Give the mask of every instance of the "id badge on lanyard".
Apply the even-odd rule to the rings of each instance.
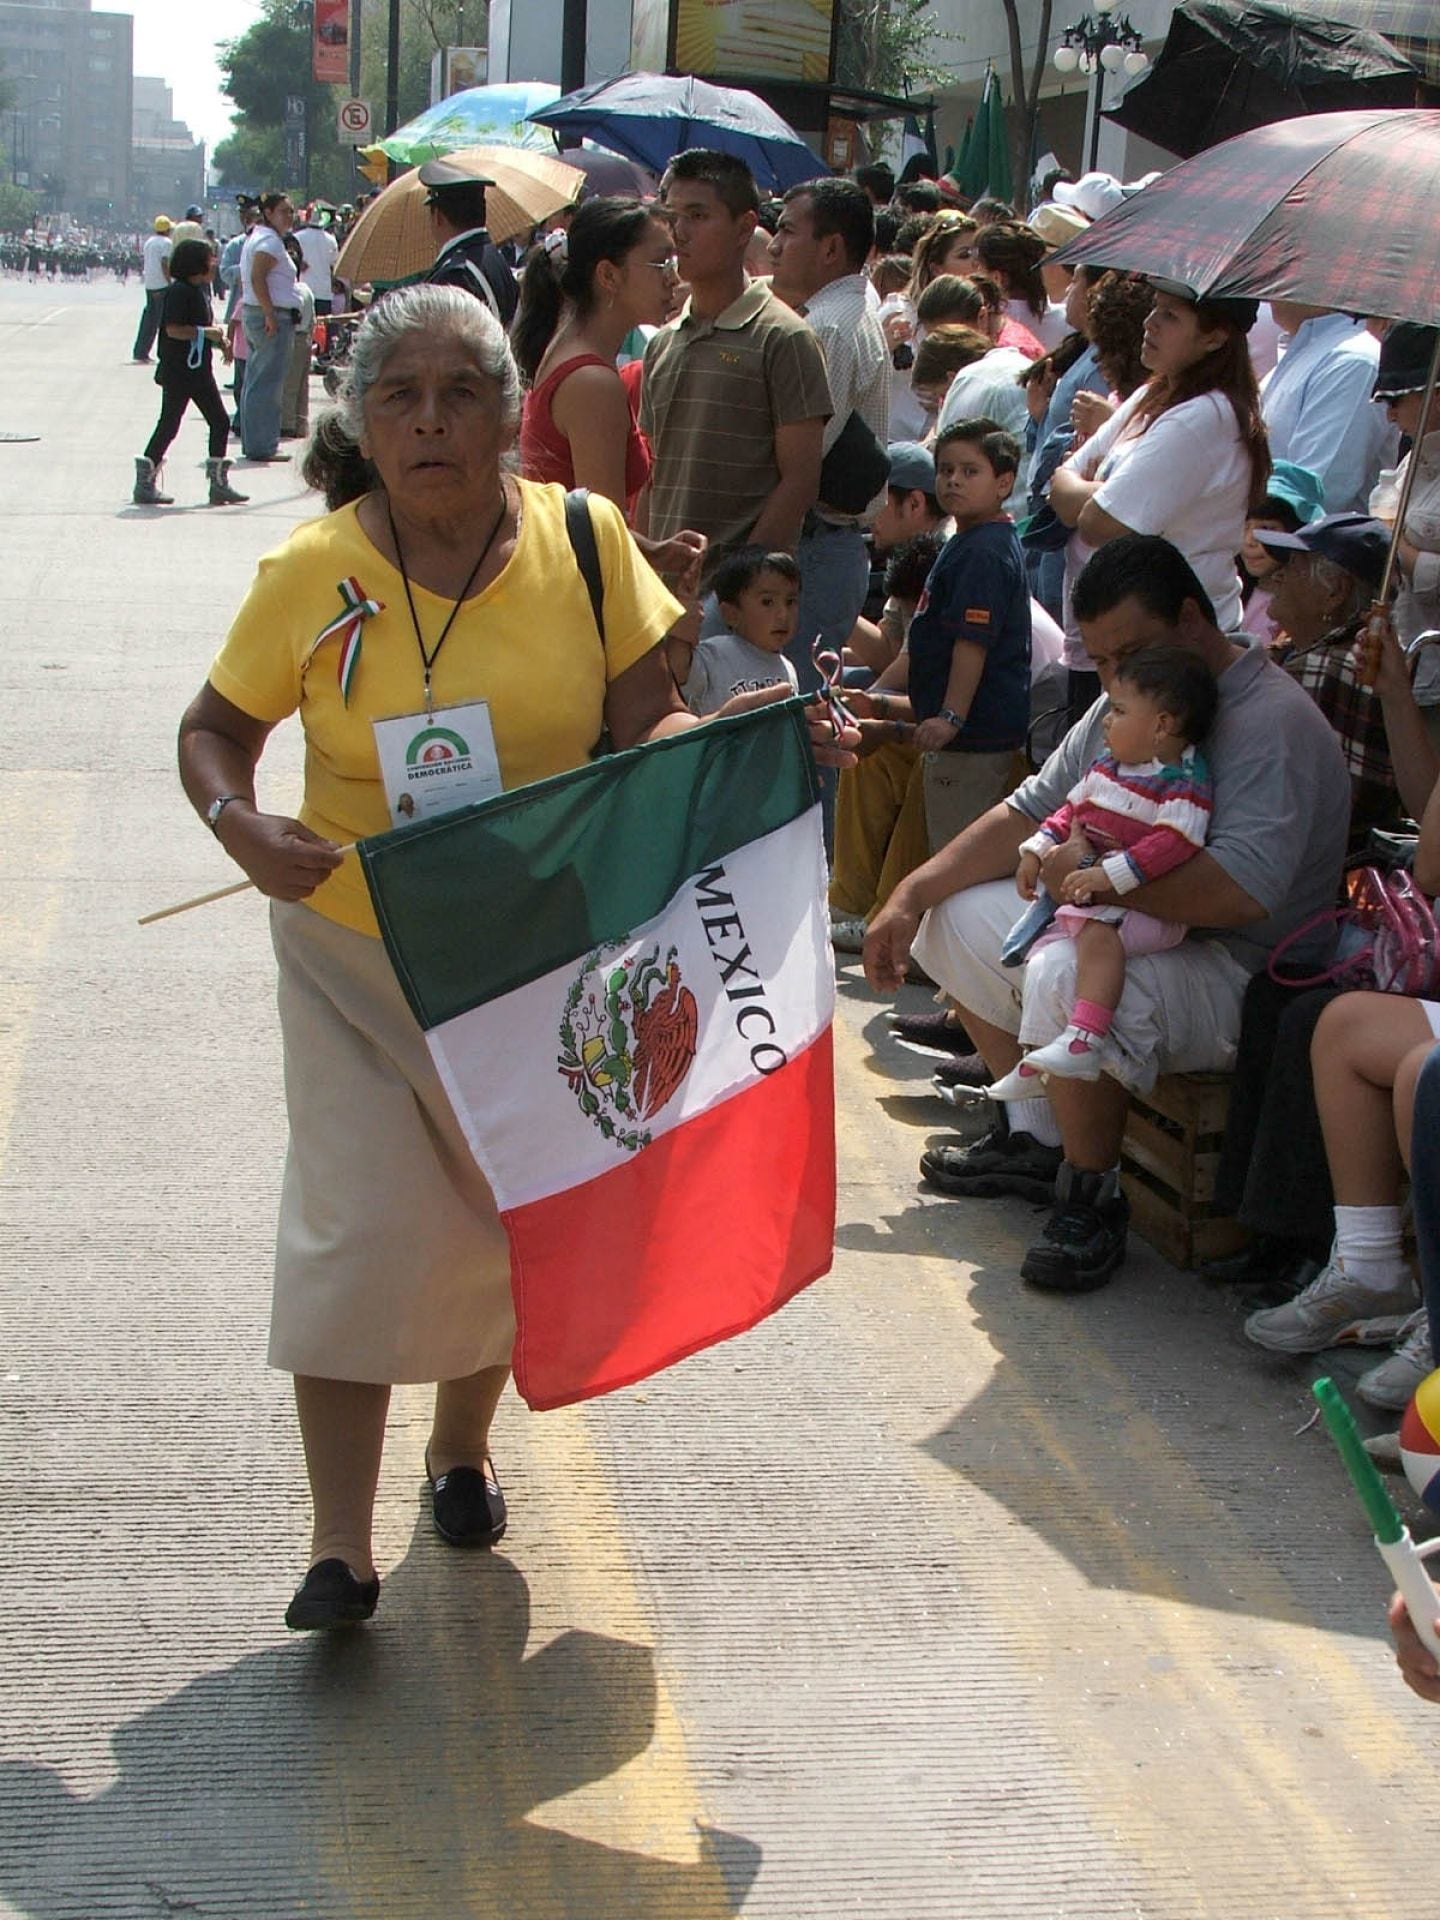
[[[373,721],[381,777],[392,824],[398,827],[498,795],[503,786],[488,702],[480,701]]]

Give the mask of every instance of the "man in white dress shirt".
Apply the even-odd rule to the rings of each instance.
[[[1372,392],[1380,345],[1362,323],[1343,313],[1293,302],[1271,301],[1274,317],[1288,343],[1262,385],[1262,407],[1273,457],[1307,467],[1322,479],[1325,512],[1367,511],[1370,492],[1382,466],[1393,463],[1398,441],[1381,408],[1373,405]]]
[[[890,360],[879,324],[867,300],[863,268],[874,238],[873,208],[866,192],[854,180],[816,179],[789,190],[770,250],[773,263],[772,291],[808,321],[824,354],[833,407],[822,438],[822,456],[829,453],[857,413],[883,450],[888,442]],[[818,632],[827,648],[839,653],[863,608],[869,584],[869,564],[862,533],[869,509],[884,499],[883,478],[869,503],[842,507],[826,499],[823,466],[820,497],[807,517],[796,552],[802,578],[799,626],[789,651],[804,689],[817,684],[809,650]]]

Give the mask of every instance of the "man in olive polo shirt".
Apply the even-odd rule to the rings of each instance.
[[[653,337],[646,352],[640,419],[655,456],[651,480],[637,517],[637,529],[660,541],[688,528],[704,533],[709,543],[700,580],[705,591],[724,556],[749,543],[793,552],[818,495],[824,427],[832,407],[823,354],[809,326],[761,283],[748,281],[743,262],[760,207],[755,181],[743,161],[722,152],[694,148],[675,157],[663,178],[661,207],[674,234],[680,276],[691,288],[683,313]]]

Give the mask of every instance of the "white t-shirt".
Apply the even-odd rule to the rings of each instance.
[[[957,374],[951,384],[937,420],[937,433],[961,420],[987,416],[1016,436],[1024,447],[1029,415],[1025,391],[1018,380],[1031,363],[1017,348],[997,346]],[[1016,495],[1023,495],[1023,486],[1017,480]]]
[[[162,290],[170,284],[163,266],[172,253],[172,242],[169,235],[156,232],[147,237],[142,246],[142,284],[146,291]]]
[[[1223,631],[1236,630],[1241,622],[1240,583],[1235,563],[1243,538],[1252,478],[1250,456],[1241,439],[1233,407],[1224,394],[1208,393],[1169,409],[1137,436],[1125,433],[1145,394],[1144,386],[1135,392],[1067,463],[1086,476],[1103,481],[1093,500],[1102,510],[1137,533],[1163,536],[1182,552],[1215,605],[1216,622]],[[1067,578],[1072,570],[1067,548]]]
[[[266,285],[272,307],[298,310],[297,275],[280,235],[270,226],[259,222],[246,238],[241,257],[241,299],[243,304],[257,305],[252,284],[252,270],[256,254],[263,254],[270,263],[266,275]]]
[[[334,237],[324,229],[306,225],[296,230],[295,236],[306,263],[301,276],[317,300],[329,300],[333,298],[332,271],[339,249]]]

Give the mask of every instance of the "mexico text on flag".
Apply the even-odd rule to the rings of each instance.
[[[387,949],[509,1232],[517,1322],[516,1383],[531,1407],[550,1407],[617,1388],[753,1325],[830,1267],[833,1254],[835,1171],[831,1038],[833,991],[819,803],[803,711],[794,700],[695,729],[361,845],[362,858]]]

